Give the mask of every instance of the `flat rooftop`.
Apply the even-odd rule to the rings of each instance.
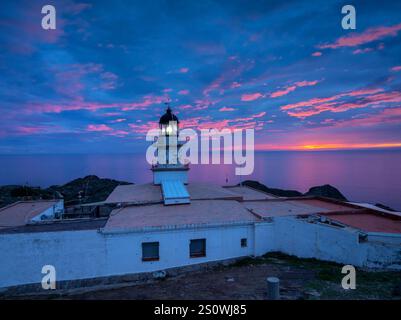
[[[10,227],[14,227],[23,225],[27,224],[30,220],[44,211],[48,209],[57,204],[61,200],[40,200],[38,201],[21,201],[13,203],[7,206],[0,209],[0,229]]]
[[[162,194],[160,186],[149,183],[148,184],[128,185],[123,185],[117,186],[104,202],[105,203],[121,203],[144,204],[163,202]],[[190,195],[191,200],[207,200],[217,199],[238,200],[242,199],[240,195],[220,186],[212,184],[194,183],[189,183],[186,187]]]
[[[279,197],[248,187],[249,186],[231,186],[229,187],[223,187],[226,189],[241,196],[242,197],[244,201],[251,200],[258,200],[275,199]]]
[[[384,209],[375,205],[368,203],[362,203],[354,202],[350,202],[350,203],[359,207],[370,209],[381,212],[388,213],[392,215],[400,216],[401,218],[401,212],[396,211],[392,211]]]
[[[77,219],[54,221],[44,222],[33,224],[7,228],[0,229],[0,234],[21,233],[51,232],[70,231],[90,230],[94,230],[102,228],[106,224],[107,218],[100,218],[96,219]]]
[[[339,222],[348,226],[362,230],[366,232],[396,233],[401,234],[401,217],[385,214],[381,214],[370,210],[366,210],[362,209],[357,212],[349,213],[329,213],[323,214],[330,219]]]
[[[344,212],[356,210],[353,206],[344,205],[322,200],[314,199],[298,199],[294,200],[284,199],[276,199],[278,200],[262,201],[244,201],[243,204],[247,209],[261,217],[264,218],[280,216],[290,216],[314,214],[330,212],[336,212],[340,211]]]
[[[195,200],[188,204],[169,206],[165,206],[161,204],[157,204],[142,206],[129,206],[113,210],[104,228],[105,231],[119,230],[124,229],[167,228],[182,226],[193,226],[217,224],[229,224],[243,222],[254,222],[260,220],[251,213],[239,202],[232,200]]]

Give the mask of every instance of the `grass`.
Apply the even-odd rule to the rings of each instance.
[[[315,273],[315,278],[305,283],[305,291],[317,291],[321,297],[311,297],[311,299],[401,299],[401,271],[388,271],[364,270],[356,268],[356,290],[344,290],[341,285],[341,281],[345,274],[341,274],[342,264],[314,259],[303,259],[293,256],[277,252],[273,252],[257,258],[244,258],[229,266],[232,267],[239,267],[249,265],[269,264],[274,265],[284,266],[296,269],[306,269]]]

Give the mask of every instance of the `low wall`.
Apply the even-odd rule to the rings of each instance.
[[[277,251],[279,251],[302,258],[313,258],[347,264],[349,264],[360,267],[377,268],[397,270],[401,269],[401,235],[395,234],[371,233],[366,234],[366,238],[360,241],[360,231],[350,228],[344,228],[317,223],[311,223],[304,219],[299,219],[295,217],[283,217],[274,219],[274,245]]]
[[[401,270],[401,234],[370,233],[368,232],[367,238],[367,242],[365,243],[367,247],[367,253],[365,265],[371,268],[381,268],[390,269]]]
[[[358,266],[363,264],[365,253],[361,252],[358,240],[358,232],[351,229],[347,229],[326,225],[311,223],[303,219],[299,219],[295,217],[283,217],[279,218],[275,218],[275,228],[274,232],[275,240],[275,245],[278,251],[304,258],[312,258],[343,263],[352,264]]]

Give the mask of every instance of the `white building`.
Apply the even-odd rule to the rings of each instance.
[[[89,282],[103,281],[114,282],[135,275],[162,270],[170,270],[198,264],[220,262],[248,256],[259,256],[271,251],[279,251],[301,257],[310,257],[358,266],[401,269],[401,217],[395,214],[380,211],[344,202],[315,197],[281,198],[246,187],[222,187],[210,184],[188,183],[185,176],[188,170],[176,165],[154,165],[155,183],[117,186],[104,203],[117,205],[107,219],[84,219],[46,222],[22,225],[0,229],[0,288],[40,283],[43,276],[41,270],[44,265],[53,265],[57,272],[57,281],[72,281],[83,279]]]

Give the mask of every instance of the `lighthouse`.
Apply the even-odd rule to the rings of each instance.
[[[157,139],[157,162],[152,166],[153,178],[153,184],[157,185],[161,185],[164,203],[166,205],[175,204],[190,203],[190,198],[188,192],[185,186],[188,182],[188,174],[189,168],[188,164],[184,164],[180,163],[178,153],[182,143],[178,143],[179,127],[179,121],[176,115],[174,115],[169,105],[167,104],[166,114],[162,115],[159,121],[159,135]]]

